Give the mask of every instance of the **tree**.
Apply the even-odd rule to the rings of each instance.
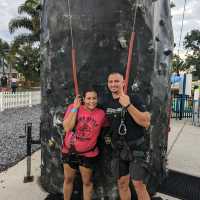
[[[10,47],[9,48],[9,44],[5,41],[3,41],[0,37],[0,55],[1,57],[5,57],[6,53],[6,51],[8,51]]]
[[[196,30],[192,30],[189,34],[188,32],[184,39],[184,47],[189,50],[193,51],[193,53],[199,53],[200,49],[200,31],[195,29]]]
[[[18,30],[22,29],[26,29],[28,33],[22,33],[17,35],[12,43],[9,57],[13,67],[19,72],[23,74],[27,80],[39,81],[40,73],[40,49],[39,51],[40,43],[40,0],[26,0],[24,4],[22,4],[18,9],[18,13],[21,16],[11,20],[9,24],[9,29],[10,33],[14,33]]]
[[[184,40],[184,46],[186,50],[188,50],[189,53],[188,54],[185,62],[189,67],[193,67],[197,70],[196,71],[192,73],[200,79],[200,30],[195,30],[197,29],[193,30],[189,33],[186,36]]]
[[[10,33],[14,33],[18,30],[24,28],[22,29],[26,29],[29,33],[22,33],[15,37],[14,40],[13,45],[19,46],[22,44],[29,43],[33,44],[35,42],[39,42],[40,40],[40,7],[39,0],[26,0],[24,4],[22,4],[18,9],[18,13],[21,16],[11,20],[9,24],[9,29]]]
[[[195,70],[194,72],[193,70],[193,75],[199,78],[197,79],[200,79],[200,54],[195,54],[191,55],[188,55],[185,62],[187,66],[190,66],[190,68],[194,68]]]
[[[13,64],[16,70],[24,75],[26,80],[37,81],[39,81],[40,77],[39,75],[40,73],[40,53],[39,48],[35,47],[35,48],[30,45],[22,45],[18,50],[15,56],[15,60]]]
[[[176,72],[178,75],[180,71],[183,71],[187,69],[188,68],[186,64],[185,66],[185,63],[183,59],[181,59],[179,55],[175,54],[173,57],[172,64],[172,70],[170,71],[175,72]]]
[[[6,62],[7,64],[8,58],[8,52],[10,48],[9,44],[5,41],[3,41],[0,37],[0,59],[1,63],[0,61],[0,67],[7,65]]]

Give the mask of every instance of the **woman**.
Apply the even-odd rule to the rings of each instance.
[[[92,180],[92,175],[95,162],[99,153],[99,150],[97,146],[97,139],[100,133],[101,128],[104,124],[105,120],[105,115],[104,111],[96,107],[97,105],[97,94],[94,89],[90,88],[85,91],[83,95],[83,105],[81,105],[81,100],[79,96],[75,98],[74,103],[68,106],[64,119],[63,125],[66,133],[62,150],[64,167],[64,200],[70,200],[73,189],[73,184],[75,176],[76,170],[79,169],[82,178],[83,186],[83,200],[91,200],[92,198],[93,185]]]
[[[17,81],[18,81],[15,75],[13,75],[11,79],[11,85],[12,93],[15,94],[16,93],[17,85]]]

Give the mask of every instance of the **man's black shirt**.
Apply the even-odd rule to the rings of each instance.
[[[119,130],[120,122],[121,124],[122,107],[120,103],[119,104],[119,99],[113,99],[112,95],[108,95],[104,97],[104,100],[101,105],[102,107],[106,112],[109,123],[112,130],[112,138],[115,139],[119,138],[119,133],[118,135]],[[125,137],[127,141],[131,141],[136,140],[142,137],[145,133],[145,129],[141,126],[136,123],[128,112],[129,111],[125,110],[125,117],[124,119],[127,130],[127,133]],[[137,95],[134,95],[130,97],[130,99],[131,103],[139,110],[143,112],[147,111],[146,110],[146,107],[143,102],[141,98]]]

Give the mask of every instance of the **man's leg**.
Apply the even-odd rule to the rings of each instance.
[[[118,180],[117,182],[118,186],[119,193],[120,197],[121,200],[131,200],[131,194],[129,186],[130,176],[128,175],[124,176],[121,176]]]
[[[64,164],[64,181],[63,190],[64,196],[64,200],[69,200],[71,199],[71,195],[73,190],[73,185],[75,176],[76,170],[72,168],[67,164]]]
[[[142,180],[132,180],[134,186],[137,194],[138,200],[150,200],[150,197],[145,184],[144,184]]]
[[[148,174],[146,170],[143,166],[143,164],[141,160],[135,160],[130,163],[130,173],[132,181],[133,184],[138,198],[138,200],[150,200],[150,197],[145,184],[144,185],[143,179],[144,181],[147,175],[148,177]],[[143,162],[145,162],[144,160]]]
[[[86,200],[91,200],[92,198],[93,187],[92,176],[92,170],[90,168],[82,167],[84,166],[79,166],[80,171],[82,179],[83,185],[83,199]]]

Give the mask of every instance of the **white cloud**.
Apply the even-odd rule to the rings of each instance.
[[[13,35],[10,35],[9,30],[8,32],[8,27],[9,21],[13,18],[17,17],[18,15],[17,10],[20,5],[24,3],[25,0],[1,0],[0,3],[0,14],[1,18],[0,29],[0,38],[1,38],[7,41],[11,41],[13,37]]]
[[[192,0],[188,1],[188,0],[185,2],[187,3],[186,6],[185,14],[183,26],[183,31],[181,40],[180,51],[182,53],[184,52],[183,48],[183,44],[184,38],[188,32],[189,33],[191,30],[195,29],[199,29],[200,31],[200,5],[199,0]],[[185,0],[176,0],[174,1],[176,6],[175,8],[172,8],[172,21],[174,32],[174,36],[175,42],[177,45],[175,49],[175,52],[177,52],[180,39],[180,33],[181,29],[183,12],[184,8],[184,4]]]

